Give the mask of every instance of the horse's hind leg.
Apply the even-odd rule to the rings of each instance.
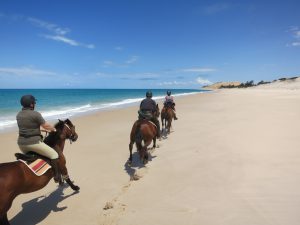
[[[129,161],[128,162],[130,166],[132,162],[132,151],[134,142],[130,141],[129,148],[130,156],[129,157]]]
[[[0,225],[10,225],[10,224],[7,217],[7,213],[5,213],[5,214],[0,216]]]
[[[157,140],[156,135],[153,139],[153,145],[152,149],[156,148],[156,138]]]

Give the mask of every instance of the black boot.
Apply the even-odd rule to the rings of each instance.
[[[53,174],[54,172],[53,176],[55,183],[59,183],[61,186],[62,182],[63,184],[61,175],[58,164],[59,159],[54,159],[52,160],[51,161],[51,165],[53,169]]]

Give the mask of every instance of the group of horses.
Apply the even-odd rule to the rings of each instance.
[[[33,192],[41,189],[47,185],[54,175],[52,169],[39,176],[35,175],[25,164],[19,161],[13,161],[15,162],[0,163],[0,225],[10,225],[7,215],[7,213],[11,206],[13,201],[18,195]],[[73,183],[69,177],[67,168],[66,167],[66,160],[63,153],[66,139],[71,141],[69,142],[75,142],[78,137],[73,124],[69,119],[55,123],[56,133],[50,133],[46,138],[45,136],[44,142],[55,150],[56,150],[59,155],[59,165],[63,180],[75,191],[79,191],[80,187]],[[155,124],[146,119],[138,119],[134,124],[131,131],[130,137],[129,152],[130,150],[129,164],[132,164],[132,151],[133,145],[135,142],[141,161],[145,164],[148,160],[149,155],[148,152],[148,147],[153,140],[153,148],[156,148],[156,142],[157,130]],[[161,116],[162,130],[170,133],[171,124],[174,116],[173,108],[165,107],[160,111],[157,103],[154,116],[158,118],[160,114]],[[32,161],[39,157],[38,155],[28,156],[17,153],[16,156],[23,159]]]
[[[133,144],[136,143],[136,147],[140,157],[140,159],[145,165],[149,158],[148,147],[153,140],[153,144],[152,148],[156,148],[157,130],[155,124],[149,120],[145,118],[141,118],[134,123],[130,135],[130,139],[129,150],[130,154],[128,164],[131,165],[132,161],[132,154]],[[170,134],[171,125],[175,114],[171,105],[166,105],[162,108],[161,113],[158,105],[157,103],[155,112],[153,114],[157,119],[161,115],[161,119],[162,129],[161,134],[165,133]]]

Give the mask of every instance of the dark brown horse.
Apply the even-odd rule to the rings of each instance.
[[[49,181],[53,178],[53,173],[52,169],[48,170],[47,172],[40,176],[36,176],[25,164],[19,161],[4,163],[0,164],[0,225],[8,225],[10,224],[7,217],[7,212],[10,208],[15,197],[21,194],[33,192],[41,189],[47,185]],[[64,147],[66,139],[70,139],[71,142],[77,140],[78,136],[75,131],[75,127],[69,119],[63,121],[59,121],[55,126],[57,132],[51,133],[45,138],[44,142],[48,145],[53,148],[58,152],[59,156],[59,164],[61,169],[61,173],[63,178],[70,186],[73,190],[78,191],[79,187],[73,184],[68,175],[68,172],[66,166],[66,161],[63,152]]]
[[[174,119],[175,114],[172,108],[172,106],[165,105],[167,106],[164,106],[161,112],[161,116],[162,130],[166,129],[166,131],[169,135],[170,134],[170,130],[172,123],[173,117]]]
[[[133,144],[136,143],[137,150],[139,154],[141,160],[144,164],[147,163],[149,157],[148,152],[148,147],[151,143],[153,140],[153,147],[151,148],[156,148],[156,144],[157,130],[155,124],[152,122],[148,120],[150,119],[141,118],[134,123],[130,134],[130,142],[129,146],[130,156],[128,162],[130,166],[132,162],[132,154]],[[157,118],[159,117],[160,111],[157,103],[156,108],[156,110],[153,115]]]

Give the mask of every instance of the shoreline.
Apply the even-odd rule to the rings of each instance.
[[[100,112],[116,110],[124,108],[137,106],[141,102],[143,98],[138,98],[134,99],[126,99],[115,102],[102,103],[99,105],[90,106],[91,108],[84,111],[73,112],[73,108],[69,108],[69,110],[66,109],[68,108],[61,108],[61,114],[60,118],[53,118],[54,116],[48,115],[54,113],[53,110],[49,110],[49,112],[41,111],[40,112],[38,107],[37,110],[38,111],[42,114],[46,121],[53,122],[57,120],[57,119],[76,118],[83,117],[95,114]],[[13,131],[17,130],[17,126],[16,121],[11,119],[12,120],[6,121],[6,123],[13,123],[12,125],[8,124],[9,125],[3,125],[3,127],[0,127],[0,134],[5,133],[9,131]],[[204,90],[200,90],[200,92],[179,93],[172,95],[176,98],[179,98],[191,95],[208,92]],[[154,95],[153,99],[156,101],[162,101],[164,98],[164,96],[159,96],[155,97]],[[74,109],[78,108],[77,109],[84,107],[85,105],[81,106],[78,106]],[[58,115],[55,117],[59,117]]]

